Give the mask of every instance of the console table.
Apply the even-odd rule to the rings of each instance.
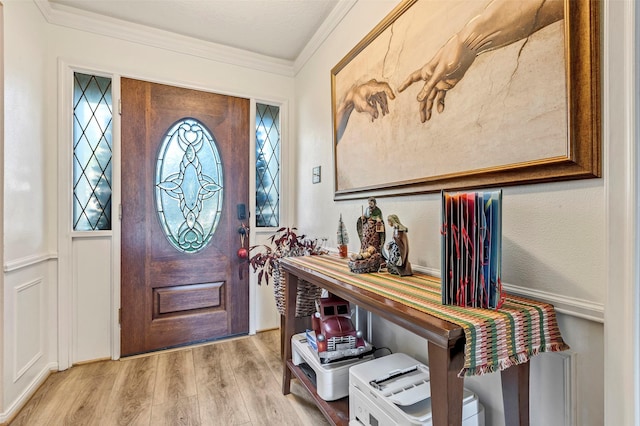
[[[285,299],[285,314],[282,318],[281,336],[283,344],[283,372],[282,391],[285,395],[290,393],[290,383],[293,374],[307,388],[325,417],[334,425],[348,425],[348,398],[331,402],[323,401],[316,393],[312,383],[292,361],[291,337],[295,334],[295,308],[298,280],[306,280],[426,339],[430,371],[433,426],[462,425],[462,412],[463,378],[458,377],[465,362],[465,332],[462,326],[439,318],[409,304],[399,302],[358,284],[354,275],[349,271],[346,260],[329,255],[281,259],[281,266],[285,275],[286,294]],[[506,425],[529,425],[529,365],[528,359],[501,371],[502,390]],[[359,274],[356,279],[361,281],[369,279],[374,280],[383,274]],[[562,350],[567,348],[558,333],[559,343],[554,343],[555,349],[547,350]],[[396,287],[403,285],[401,277],[394,278]],[[553,324],[555,324],[555,313],[553,313]],[[438,279],[428,276],[431,281]],[[325,269],[323,263],[330,266]]]

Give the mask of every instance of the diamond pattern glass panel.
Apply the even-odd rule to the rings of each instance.
[[[221,217],[223,201],[223,172],[221,158],[214,138],[204,124],[192,118],[184,118],[173,125],[167,132],[158,154],[155,178],[155,199],[158,216],[168,242],[178,250],[185,253],[195,253],[205,248],[211,240]]]
[[[73,227],[74,231],[111,230],[112,158],[112,102],[110,78],[74,73],[73,136]]]
[[[261,104],[256,104],[256,226],[261,227],[274,227],[279,226],[279,213],[280,171],[280,144],[281,138],[279,112],[279,107]]]

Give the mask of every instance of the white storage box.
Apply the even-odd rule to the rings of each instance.
[[[384,426],[407,425],[432,425],[429,371],[428,367],[405,354],[397,353],[353,366],[350,370],[349,385],[349,426]],[[465,389],[463,395],[462,426],[484,426],[484,410],[474,393]]]
[[[323,399],[327,401],[333,401],[348,396],[349,392],[349,368],[353,366],[374,359],[372,354],[366,355],[361,358],[357,358],[334,362],[327,364],[321,364],[317,353],[308,345],[305,333],[300,333],[293,336],[291,341],[292,349],[292,362],[304,371],[316,385],[316,392]]]

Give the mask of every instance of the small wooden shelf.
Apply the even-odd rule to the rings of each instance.
[[[325,401],[318,395],[314,385],[304,372],[297,366],[293,364],[292,360],[287,360],[286,366],[300,382],[303,386],[311,395],[315,403],[328,421],[333,425],[338,426],[348,426],[349,420],[349,403],[348,396],[335,401]]]

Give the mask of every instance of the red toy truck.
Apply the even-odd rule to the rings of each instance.
[[[318,355],[323,364],[348,358],[358,357],[370,352],[373,348],[363,338],[363,333],[355,328],[351,320],[350,306],[349,302],[334,295],[329,295],[329,297],[316,299],[317,312],[312,317],[312,325],[315,335]]]

